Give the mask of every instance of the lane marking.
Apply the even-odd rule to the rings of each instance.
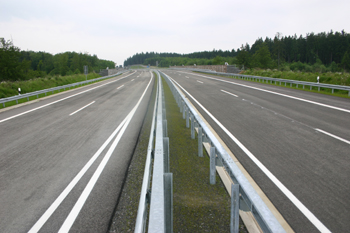
[[[221,89],[222,92],[226,93],[235,97],[239,97],[239,96],[226,91],[222,90]]]
[[[119,89],[125,86],[123,85],[121,86],[120,86],[116,89]]]
[[[229,81],[219,79],[201,75],[193,73],[191,74],[194,75],[206,78],[228,83],[232,84],[249,88],[277,95],[293,99],[309,103],[337,110],[345,112],[350,113],[350,110],[325,104],[309,100],[301,98],[288,95],[276,92],[263,89],[255,87]],[[181,72],[183,73],[188,73],[186,72]],[[180,72],[182,71],[178,71]]]
[[[135,80],[133,79],[132,79],[131,82]]]
[[[202,82],[198,80],[196,81],[203,84],[203,82]]]
[[[133,73],[128,75],[122,78],[106,83],[86,90],[72,95],[58,100],[52,102],[38,107],[21,113],[4,119],[2,120],[0,120],[0,123],[4,122],[9,120],[26,114],[40,109],[51,105],[65,100],[76,96],[90,91],[98,88],[115,82],[126,78],[131,75],[135,73],[135,72]]]
[[[308,210],[306,206],[298,200],[296,196],[290,191],[271,173],[253,154],[228,130],[202,105],[179,84],[175,80],[171,78],[173,82],[177,84],[181,89],[197,103],[218,125],[247,155],[265,174],[287,197],[304,215],[319,231],[324,232],[332,232],[309,210]]]
[[[189,79],[188,75],[187,77],[186,75],[185,77]]]
[[[70,114],[68,115],[71,116],[82,110],[87,107],[93,104],[94,103],[96,102],[94,101],[90,103],[81,108]]]
[[[135,106],[132,110],[127,116],[127,120],[111,146],[93,175],[71,211],[64,222],[59,231],[59,233],[68,232],[75,221],[75,220],[80,212],[86,201],[97,181],[104,169],[111,156],[119,142],[139,106],[149,87],[153,78],[153,74],[151,79],[141,97]]]
[[[314,129],[319,132],[320,132],[336,139],[346,143],[349,144],[350,144],[350,141],[347,140],[342,138],[335,135],[322,130],[317,128]]]
[[[45,212],[35,224],[29,231],[28,233],[35,233],[39,231],[53,213],[68,195],[75,186],[80,180],[86,172],[100,155],[110,142],[115,136],[119,131],[126,121],[128,117],[126,117],[115,130],[103,144],[93,156],[85,165],[69,184]]]
[[[29,231],[29,233],[37,233],[47,221],[54,212],[68,195],[75,186],[80,180],[95,161],[105,149],[108,145],[118,133],[125,124],[132,111],[131,111],[108,138],[93,156],[85,165],[80,171],[68,185],[51,205]],[[153,73],[151,79],[150,83],[151,82],[153,78]],[[141,101],[141,98],[138,103],[138,105]]]

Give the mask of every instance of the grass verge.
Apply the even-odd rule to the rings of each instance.
[[[50,88],[74,83],[79,82],[87,80],[86,79],[85,75],[81,74],[77,74],[79,75],[61,76],[43,78],[39,78],[31,80],[24,81],[8,82],[2,82],[0,85],[0,98],[4,98],[12,96],[18,95],[18,88],[21,87],[22,94]],[[52,92],[44,93],[37,96],[33,96],[29,97],[29,101],[33,100],[54,94],[64,91],[63,89]],[[90,73],[87,78],[88,80],[93,79],[100,77],[100,75],[95,73]],[[12,106],[17,104],[16,101],[5,102],[5,108]],[[22,103],[28,102],[27,98],[18,99],[18,104]],[[0,109],[4,108],[2,104],[0,104]],[[78,88],[76,87],[71,87],[70,89]]]
[[[292,84],[292,87],[288,82],[286,86],[283,82],[280,86],[280,84],[273,81],[273,83],[269,82],[265,82],[246,79],[245,78],[244,81],[251,82],[262,83],[268,85],[279,86],[281,87],[294,89],[317,93],[345,98],[350,98],[349,94],[348,96],[348,91],[342,90],[334,90],[334,93],[332,93],[332,90],[328,88],[323,88],[321,87],[319,92],[317,87],[313,87],[310,90],[310,86],[305,85],[305,87],[302,86],[304,85],[298,85]],[[211,75],[215,75],[221,77],[229,78],[234,79],[238,79],[242,80],[244,79],[237,78],[233,76],[226,76],[222,75],[210,74]],[[294,80],[303,81],[307,81],[305,80],[299,79],[301,80],[296,79]],[[206,73],[200,72],[196,72],[199,73],[209,75]],[[243,74],[248,75],[247,72]],[[256,74],[248,74],[250,75],[254,75]],[[264,77],[269,77],[267,76],[261,76]],[[255,75],[257,76],[259,76],[259,75]]]
[[[230,228],[230,198],[225,189],[225,187],[217,174],[217,185],[210,185],[209,180],[209,158],[204,149],[204,157],[198,157],[198,141],[191,139],[190,129],[186,128],[186,124],[167,83],[163,81],[168,127],[170,159],[170,172],[173,173],[173,222],[173,232],[229,232]],[[141,189],[147,150],[155,95],[156,94],[154,90],[143,127],[132,159],[121,195],[116,208],[115,215],[112,220],[110,229],[110,233],[133,232],[135,226],[140,193]],[[240,222],[240,232],[247,232],[242,222]]]

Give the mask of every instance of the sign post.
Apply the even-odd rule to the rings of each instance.
[[[87,81],[88,68],[88,66],[86,64],[84,67],[84,74],[86,75],[86,79]]]

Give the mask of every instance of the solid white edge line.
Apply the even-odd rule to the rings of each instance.
[[[179,84],[173,79],[172,80],[203,109],[218,125],[248,156],[265,174],[288,198],[304,215],[316,228],[322,232],[331,232],[312,212],[295,197],[293,193],[288,190],[266,167],[245,147],[242,143],[227,130],[212,114],[191,95]]]
[[[29,233],[37,233],[42,227],[58,207],[68,195],[75,186],[80,180],[86,172],[100,155],[107,146],[113,139],[123,126],[127,120],[130,114],[130,112],[126,117],[119,125],[98,150],[93,156],[85,165],[80,171],[68,185],[56,199],[39,219],[28,232]]]
[[[80,212],[97,181],[104,169],[111,156],[119,142],[125,131],[130,122],[139,106],[149,87],[153,79],[153,74],[145,90],[140,98],[138,102],[132,110],[128,115],[127,120],[111,146],[106,154],[95,172],[76,203],[64,222],[59,231],[59,233],[65,232],[69,232],[70,228],[74,224],[75,220]]]
[[[87,107],[93,104],[94,103],[96,102],[94,101],[90,103],[81,108],[70,114],[68,115],[71,116],[82,110]]]
[[[135,73],[135,72],[126,76],[110,82],[100,85],[84,91],[77,93],[72,95],[55,101],[38,107],[21,113],[4,119],[2,120],[0,120],[0,124],[1,123],[6,121],[20,116],[34,111],[51,105],[62,101],[73,97],[87,92],[98,88],[120,80],[125,78]]]
[[[226,93],[235,97],[239,97],[238,96],[229,92],[222,90],[221,91],[225,93]]]
[[[38,232],[48,219],[58,207],[66,197],[79,181],[94,162],[100,155],[107,146],[112,140],[126,122],[128,115],[119,125],[109,137],[98,150],[93,156],[85,165],[69,184],[45,212],[35,224],[29,231],[29,233],[34,233]]]
[[[192,73],[190,74],[206,78],[215,80],[232,84],[249,88],[277,95],[293,99],[309,103],[325,107],[341,111],[345,112],[350,113],[350,110],[333,106],[317,102],[300,98],[276,92],[263,89],[238,83],[228,81],[215,78],[201,75]],[[187,73],[188,72],[181,72],[183,73]],[[178,71],[180,72],[182,71]],[[191,73],[188,73],[189,74]]]
[[[341,141],[346,143],[349,144],[350,144],[350,141],[347,140],[342,138],[335,135],[322,130],[317,128],[315,128],[315,130],[327,135]]]

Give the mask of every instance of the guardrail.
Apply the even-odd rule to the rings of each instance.
[[[267,82],[267,83],[271,82],[271,83],[275,82],[275,85],[278,81],[280,85],[284,82],[285,86],[290,83],[291,88],[294,84],[297,88],[299,86],[297,85],[302,85],[304,90],[305,86],[309,86],[311,91],[313,87],[317,87],[319,92],[321,87],[322,88],[331,89],[333,94],[335,89],[336,90],[343,90],[348,91],[348,95],[350,96],[350,86],[337,85],[329,84],[318,83],[293,80],[266,77],[258,76],[244,75],[240,74],[228,73],[217,72],[209,70],[196,69],[182,68],[172,68],[170,69],[181,70],[186,70],[199,72],[217,75],[232,76],[237,78],[246,79],[250,80]]]
[[[202,142],[209,142],[211,146],[210,151],[210,183],[215,185],[216,170],[216,166],[222,166],[226,171],[235,185],[232,185],[231,190],[231,232],[238,232],[238,208],[244,210],[249,210],[252,214],[259,225],[263,232],[285,232],[284,229],[266,205],[230,156],[211,131],[204,121],[192,106],[189,101],[174,83],[172,79],[164,73],[160,72],[165,78],[169,86],[170,87],[184,117],[186,117],[186,126],[189,127],[189,119],[191,119],[191,137],[195,139],[195,128],[198,128],[198,140],[199,156],[203,156],[202,147],[203,147]]]
[[[63,89],[65,90],[66,88],[71,89],[69,88],[74,87],[94,82],[108,78],[110,78],[126,72],[127,71],[121,71],[123,72],[119,72],[116,74],[111,75],[98,78],[84,81],[66,85],[51,88],[23,94],[0,99],[0,104],[2,103],[4,108],[6,102],[15,101],[18,105],[18,100],[20,99],[27,98],[27,101],[29,101],[29,97],[36,96],[39,98],[39,94],[44,94],[45,92],[45,95],[49,92],[59,91]]]
[[[150,203],[149,212],[148,232],[172,232],[173,227],[172,222],[172,173],[169,173],[169,139],[167,136],[167,124],[165,110],[164,93],[162,87],[161,79],[159,74],[157,71],[158,79],[157,96],[155,101],[149,142],[148,146],[146,162],[138,210],[135,228],[135,232],[145,232],[147,216],[147,207]],[[152,173],[152,158],[153,160],[153,176]],[[151,178],[152,180],[152,188],[150,189]]]

